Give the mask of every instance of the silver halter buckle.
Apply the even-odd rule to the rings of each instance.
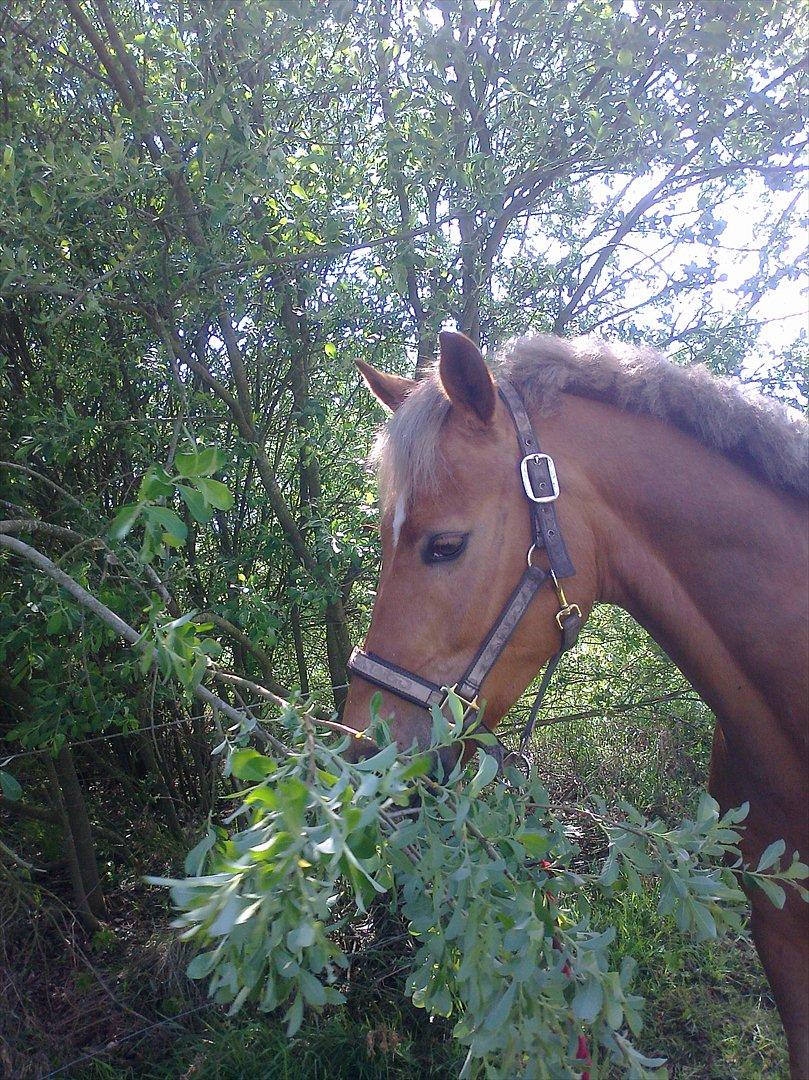
[[[520,472],[525,493],[528,499],[535,503],[541,504],[553,502],[558,498],[560,491],[554,462],[550,455],[542,453],[531,453],[522,458],[520,465]],[[551,492],[547,494],[538,494],[534,491],[528,468],[530,462],[538,464],[543,461],[546,463]],[[544,483],[539,486],[544,487]]]

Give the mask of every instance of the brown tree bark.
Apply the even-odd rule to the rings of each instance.
[[[62,829],[65,859],[76,905],[76,913],[79,919],[88,930],[95,931],[101,927],[100,916],[95,912],[100,900],[103,908],[103,898],[99,889],[94,896],[92,906],[88,892],[88,887],[82,872],[82,867],[71,825],[70,816],[62,790],[60,777],[55,760],[45,754],[45,765],[51,781],[49,794]],[[96,880],[98,879],[96,867]]]
[[[54,765],[72,838],[89,908],[98,919],[106,918],[106,907],[102,889],[91,825],[82,789],[77,776],[72,753],[66,741],[60,749],[54,761]]]

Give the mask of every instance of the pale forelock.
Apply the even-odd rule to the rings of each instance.
[[[733,380],[716,377],[703,365],[679,366],[653,350],[608,343],[594,336],[568,340],[546,335],[528,335],[510,340],[492,365],[495,375],[508,377],[529,409],[547,414],[558,406],[562,392],[605,402],[632,413],[656,417],[683,430],[707,446],[728,455],[758,477],[793,494],[809,496],[809,427],[804,417],[771,398],[755,393]],[[371,457],[378,470],[383,504],[389,506],[399,499],[406,508],[415,491],[434,488],[442,470],[440,434],[450,408],[435,367],[418,384],[378,436]]]
[[[437,483],[442,464],[439,443],[440,431],[449,412],[450,403],[440,384],[435,368],[408,394],[403,403],[377,435],[370,457],[371,464],[377,468],[381,498],[384,508],[400,504],[406,511],[414,490],[433,489]]]

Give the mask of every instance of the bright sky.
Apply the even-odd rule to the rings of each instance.
[[[674,252],[662,252],[659,280],[663,284],[663,270],[676,276],[681,268],[691,262],[701,264],[709,253],[717,260],[719,276],[726,276],[726,280],[708,287],[705,297],[716,311],[730,314],[749,299],[742,292],[745,282],[759,273],[760,247],[768,234],[764,221],[776,219],[795,203],[790,225],[790,236],[782,260],[791,261],[802,270],[797,280],[782,279],[775,288],[767,291],[752,313],[765,322],[761,334],[762,357],[750,357],[750,370],[758,368],[763,360],[777,358],[779,352],[806,331],[809,323],[809,278],[806,261],[807,236],[806,223],[809,212],[809,191],[796,189],[770,192],[759,177],[751,176],[743,190],[725,201],[716,212],[716,217],[725,223],[725,229],[711,246],[698,243],[680,245]],[[655,257],[662,244],[659,235],[631,235],[626,238],[627,247],[615,255],[620,266],[629,267],[649,256]],[[699,296],[692,293],[684,296],[677,306],[679,324],[686,326],[695,312]],[[696,215],[698,194],[695,190],[678,198],[676,214],[692,212]],[[641,302],[649,293],[649,285],[643,284],[634,289],[630,286],[624,307]],[[659,177],[653,174],[638,181],[632,201],[658,182]],[[639,320],[652,328],[657,320],[653,305],[639,314]]]
[[[806,186],[784,191],[768,191],[761,177],[750,174],[743,190],[729,198],[715,214],[727,226],[709,249],[726,280],[708,287],[702,294],[687,293],[677,307],[677,322],[684,329],[706,299],[715,312],[731,314],[750,300],[742,292],[744,283],[760,271],[760,251],[767,238],[765,219],[773,220],[796,199],[795,212],[790,215],[792,234],[781,260],[792,260],[802,273],[796,280],[782,279],[756,306],[751,314],[765,323],[760,334],[760,351],[748,359],[747,371],[751,372],[773,364],[783,349],[809,330],[809,277],[807,262],[809,191]],[[640,262],[647,271],[662,245],[659,236],[643,236],[632,233],[615,257],[622,270]],[[674,251],[660,251],[661,270],[656,291],[663,285],[666,273],[675,275],[691,262],[702,265],[709,250],[704,244],[682,245]],[[531,247],[551,266],[567,253],[551,238],[543,238],[541,223],[535,220],[530,226]],[[630,205],[662,179],[663,172],[655,171],[633,183]],[[634,289],[630,282],[624,308],[642,302],[649,294],[649,283],[640,283]],[[697,211],[697,188],[678,198],[676,211]],[[635,321],[652,329],[660,318],[653,305],[638,313]],[[437,28],[444,20],[439,8],[427,5],[421,9]],[[636,0],[623,0],[621,11],[634,19],[638,14]],[[507,259],[521,247],[520,240],[507,242],[503,252]],[[770,73],[759,71],[750,73],[766,83]],[[615,177],[614,191],[631,178]],[[592,244],[595,252],[605,242],[602,235]],[[593,191],[598,196],[606,195],[607,188],[603,185]],[[450,227],[451,236],[457,241],[456,230]]]
[[[750,176],[742,191],[734,193],[713,213],[726,226],[711,243],[680,243],[670,247],[665,225],[660,233],[629,233],[596,284],[597,292],[617,273],[626,275],[627,287],[624,297],[617,301],[618,312],[641,304],[662,289],[668,274],[677,279],[688,264],[704,265],[709,256],[717,263],[718,283],[684,293],[673,305],[675,327],[680,333],[701,317],[703,305],[720,326],[739,309],[746,310],[749,299],[744,290],[745,283],[759,274],[762,247],[768,251],[769,222],[777,221],[789,209],[786,248],[777,257],[777,264],[791,263],[801,271],[793,281],[783,277],[777,285],[766,291],[749,316],[762,322],[759,346],[749,357],[742,371],[748,376],[773,366],[785,349],[809,330],[809,276],[806,263],[809,211],[809,190],[805,188],[771,192],[758,176]],[[523,244],[543,263],[553,266],[562,262],[568,250],[544,231],[541,217],[530,222],[527,234],[510,239],[503,247],[505,260],[515,257]],[[654,213],[671,212],[673,222],[681,225],[697,219],[699,191],[695,188]],[[631,315],[636,324],[651,333],[661,325],[663,302],[653,302]],[[657,170],[635,180],[626,194],[627,209],[662,179],[664,172]],[[616,176],[608,183],[596,181],[591,189],[596,207],[631,181],[629,176]],[[609,230],[596,236],[583,254],[596,257],[609,235]],[[609,314],[611,307],[592,308],[593,322]],[[613,332],[609,323],[595,327],[595,332],[609,338]],[[586,235],[596,219],[587,219],[579,223],[580,234]],[[632,278],[634,269],[653,274],[653,281]]]

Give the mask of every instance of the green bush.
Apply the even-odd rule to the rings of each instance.
[[[616,969],[609,959],[616,929],[592,918],[591,899],[642,893],[659,881],[658,914],[673,915],[680,929],[700,942],[740,927],[746,900],[739,883],[762,888],[780,907],[786,885],[800,890],[809,869],[796,858],[782,870],[783,842],[772,845],[755,869],[743,867],[738,847],[746,806],[721,815],[716,802],[704,793],[694,817],[672,828],[622,803],[616,816],[602,804],[553,806],[534,771],[526,778],[512,766],[499,775],[496,758],[485,751],[491,735],[472,736],[481,744],[471,764],[459,764],[440,784],[430,776],[436,751],[460,739],[462,708],[455,700],[452,721],[434,709],[431,750],[400,752],[380,722],[374,732],[383,749],[355,765],[342,756],[348,741],[319,738],[307,713],[290,707],[281,718],[288,735],[271,756],[247,746],[237,726],[222,745],[225,772],[244,784],[228,822],[234,830],[211,828],[186,859],[186,879],[150,879],[171,888],[181,935],[204,948],[190,963],[189,976],[209,979],[210,996],[238,1011],[249,999],[265,1011],[283,1007],[289,1036],[299,1030],[306,1009],[341,1003],[347,957],[340,944],[344,907],[337,902],[345,889],[361,913],[380,895],[402,912],[416,944],[406,988],[414,1003],[435,1016],[453,1017],[455,1036],[468,1052],[461,1076],[574,1077],[612,1062],[628,1077],[664,1076],[663,1060],[646,1057],[632,1043],[642,1030],[642,999],[631,992],[635,963],[627,954]],[[581,870],[570,828],[581,817],[598,826],[605,838],[604,856],[594,869]]]

